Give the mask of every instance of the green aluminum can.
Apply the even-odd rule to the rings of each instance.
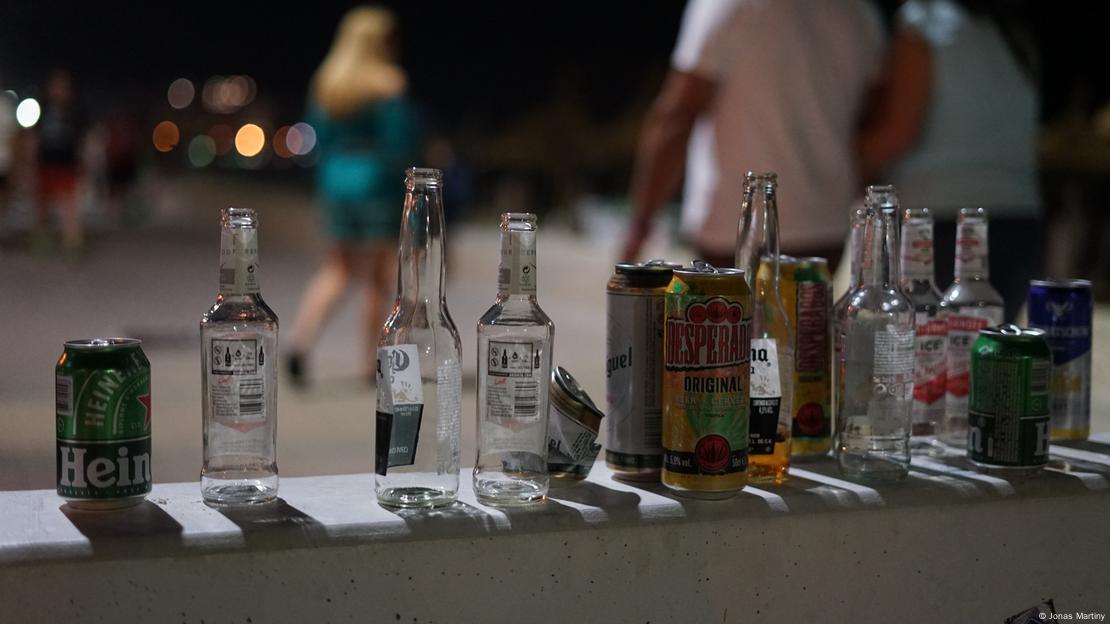
[[[1052,361],[1044,330],[1024,329],[1012,324],[982,329],[972,347],[970,367],[968,456],[980,468],[1035,471],[1045,466],[1049,456]]]
[[[65,342],[64,352],[56,365],[56,455],[57,493],[73,507],[83,509],[114,509],[139,504],[151,490],[151,415],[150,366],[138,340],[123,338],[99,338]]]

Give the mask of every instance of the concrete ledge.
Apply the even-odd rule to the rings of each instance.
[[[462,501],[455,507],[434,512],[389,512],[375,503],[369,474],[283,479],[280,503],[246,511],[217,511],[202,504],[197,483],[159,484],[143,506],[115,514],[69,511],[52,491],[0,492],[0,622],[140,619],[159,622],[386,621],[427,622],[599,621],[706,622],[843,620],[996,622],[1050,597],[1060,611],[1110,612],[1110,445],[1092,441],[1074,447],[1055,446],[1052,467],[1035,478],[1010,481],[969,471],[960,456],[916,462],[909,479],[901,484],[874,487],[841,479],[831,461],[796,465],[786,485],[750,487],[730,502],[705,502],[676,498],[658,486],[641,488],[614,481],[599,464],[586,482],[553,490],[550,502],[527,510],[501,511],[476,504],[464,471]]]

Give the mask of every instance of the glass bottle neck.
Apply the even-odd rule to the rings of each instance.
[[[257,235],[258,231],[256,227],[244,227],[226,223],[221,230],[221,243],[219,263],[219,294],[225,298],[260,294]]]
[[[501,242],[500,261],[498,273],[498,298],[503,299],[516,296],[535,297],[537,289],[536,231],[525,229],[507,229],[503,226],[501,233]]]
[[[445,267],[444,218],[441,192],[438,186],[414,185],[406,194],[403,212],[399,251],[398,282],[398,300],[411,306],[440,305],[444,298]]]
[[[860,285],[860,274],[862,253],[863,235],[865,224],[865,211],[861,208],[853,211],[852,218],[850,224],[849,255],[849,291]]]
[[[958,281],[964,279],[985,279],[989,277],[988,247],[988,225],[986,220],[981,218],[969,218],[960,221],[957,226],[955,264],[954,278]]]
[[[909,218],[904,220],[902,229],[900,258],[902,282],[907,283],[922,282],[933,283],[935,278],[934,263],[933,224],[932,219],[922,218]]]
[[[779,237],[776,199],[774,189],[761,185],[751,185],[747,190],[743,202],[736,261],[736,267],[745,271],[745,279],[757,298],[773,295],[778,301],[780,280],[779,271]]]
[[[858,286],[863,287],[881,287],[885,289],[893,288],[897,285],[899,276],[898,233],[895,223],[895,212],[888,210],[876,210],[872,209],[867,212],[866,220],[863,228],[859,264]]]

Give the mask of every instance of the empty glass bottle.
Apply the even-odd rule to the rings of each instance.
[[[869,187],[858,261],[858,285],[849,293],[844,318],[837,331],[839,363],[836,455],[841,472],[853,477],[878,480],[900,479],[907,475],[910,462],[909,442],[914,368],[914,306],[899,289],[897,202],[892,187]]]
[[[749,481],[772,480],[777,482],[785,478],[790,464],[794,357],[792,332],[780,292],[778,218],[777,211],[777,176],[773,173],[758,174],[749,171],[745,176],[744,193],[737,238],[736,267],[743,270],[753,295],[751,355]]]
[[[477,390],[478,450],[473,476],[474,491],[482,503],[507,506],[527,504],[545,498],[549,485],[546,461],[546,441],[554,325],[536,302],[536,216],[529,213],[506,213],[501,215],[501,247],[497,298],[478,322],[478,386]]]
[[[843,325],[847,316],[847,311],[850,296],[859,284],[859,260],[862,256],[863,234],[866,216],[866,207],[861,204],[852,209],[850,216],[850,229],[848,249],[849,271],[849,281],[847,290],[833,303],[832,318],[833,381],[833,388],[832,407],[834,426],[834,439],[839,398],[835,396],[839,391],[841,381],[840,376],[843,372],[839,364],[843,358],[839,351],[842,342],[838,339],[840,329]]]
[[[258,251],[258,219],[252,209],[228,208],[221,212],[221,246],[219,264],[219,290],[215,303],[202,317],[200,324],[202,370],[203,452],[201,487],[204,502],[213,505],[242,505],[264,503],[277,498],[278,470],[276,462],[276,422],[278,318],[260,295]]]
[[[934,224],[932,216],[926,207],[904,210],[901,243],[901,289],[914,305],[915,317],[914,398],[912,412],[911,452],[932,455],[942,453],[942,448],[935,443],[943,420],[944,408],[947,332],[945,322],[938,317],[941,294],[935,282],[933,234]]]
[[[461,414],[461,342],[445,300],[445,253],[441,171],[434,169],[411,168],[406,171],[406,188],[399,247],[398,292],[395,304],[382,329],[378,347],[375,487],[378,503],[388,507],[426,508],[450,505],[457,500],[460,458]]]
[[[968,431],[968,404],[970,351],[980,329],[1003,323],[1004,305],[1002,297],[989,282],[988,215],[984,208],[964,208],[959,211],[956,236],[954,281],[945,292],[941,302],[940,318],[946,323],[947,333],[945,417],[941,437],[944,442],[961,447],[966,446]]]

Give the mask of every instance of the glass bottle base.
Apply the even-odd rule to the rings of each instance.
[[[457,493],[441,489],[422,487],[390,487],[377,490],[376,494],[379,505],[390,508],[410,509],[414,508],[427,509],[453,505],[457,499]]]
[[[278,485],[278,476],[275,474],[266,476],[251,478],[222,478],[206,475],[201,477],[201,487],[203,499],[206,505],[217,507],[261,505],[274,501],[277,497]]]
[[[838,466],[841,472],[846,476],[866,481],[887,482],[902,480],[908,476],[909,466],[909,457],[885,455],[873,452],[864,454],[841,451],[837,457]]]
[[[477,479],[474,485],[477,498],[481,503],[494,506],[523,506],[540,502],[545,498],[547,491],[547,484],[527,480],[507,479],[503,480],[483,479]]]

